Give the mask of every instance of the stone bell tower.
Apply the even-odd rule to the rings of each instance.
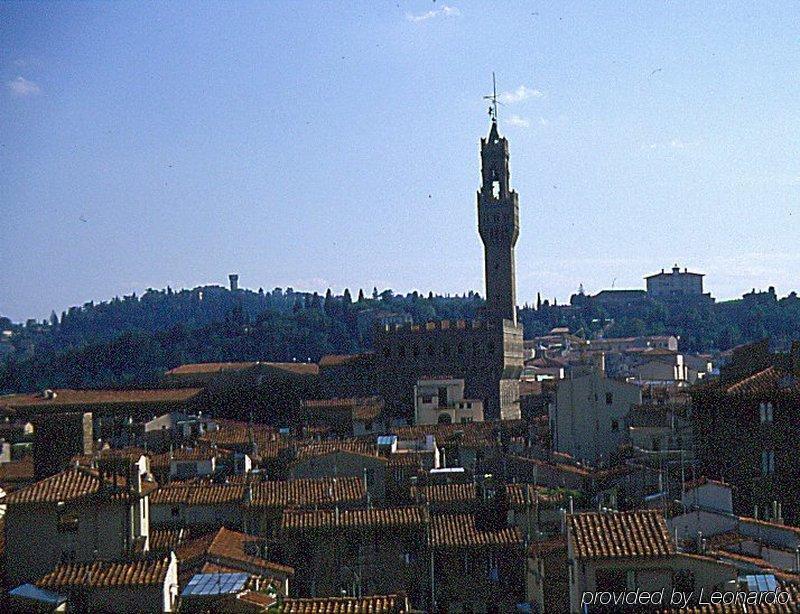
[[[518,194],[510,189],[509,152],[507,139],[498,135],[496,114],[492,119],[491,129],[487,139],[481,139],[482,185],[477,195],[478,209],[478,226],[485,252],[486,318],[511,320],[515,325],[517,321],[516,311],[515,245],[519,235],[519,213]]]

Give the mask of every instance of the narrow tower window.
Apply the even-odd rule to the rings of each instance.
[[[496,180],[492,182],[492,192],[493,198],[498,199],[499,199],[500,195],[500,182]]]

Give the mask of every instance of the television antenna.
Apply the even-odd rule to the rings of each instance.
[[[496,123],[498,114],[498,105],[503,105],[503,103],[498,100],[496,88],[496,79],[494,70],[492,74],[493,86],[493,93],[490,95],[483,96],[483,99],[491,101],[488,112],[492,120],[492,122]]]

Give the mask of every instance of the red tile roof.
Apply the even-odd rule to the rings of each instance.
[[[33,503],[47,503],[73,500],[103,492],[115,497],[126,493],[126,482],[123,477],[117,476],[115,486],[113,478],[107,476],[103,477],[95,470],[84,467],[72,467],[62,472],[8,494],[2,502],[8,504]]]
[[[457,502],[470,503],[475,501],[476,497],[476,487],[474,483],[439,484],[416,486],[411,486],[410,491],[412,500],[416,500],[419,496],[420,502],[427,502],[432,504]]]
[[[427,515],[422,507],[393,507],[391,508],[380,508],[345,510],[321,510],[307,511],[285,510],[282,519],[282,529],[287,530],[305,530],[362,527],[397,527],[420,526],[427,522]]]
[[[589,513],[568,515],[568,534],[572,544],[575,558],[581,559],[654,557],[672,555],[676,550],[663,516],[658,510],[638,510],[627,512]]]
[[[263,482],[253,486],[253,505],[271,507],[332,505],[336,503],[357,502],[365,499],[366,493],[363,479],[356,477],[340,478],[300,479],[288,481],[277,481]]]
[[[384,408],[384,401],[379,397],[353,398],[317,399],[302,401],[301,405],[304,410],[320,410],[324,411],[329,410],[334,412],[338,411],[350,413],[354,419],[361,420],[373,420],[379,417]]]
[[[250,425],[246,422],[241,422],[225,420],[220,420],[218,430],[209,432],[199,438],[199,442],[216,445],[220,448],[233,449],[249,446],[251,433],[258,448],[258,454],[261,458],[276,457],[280,451],[290,445],[287,440],[280,437],[275,429],[269,426],[261,424]]]
[[[361,354],[343,355],[327,355],[323,356],[319,363],[320,368],[340,366],[347,364],[360,362],[374,358],[374,354],[370,353],[359,353]]]
[[[214,533],[204,536],[186,544],[178,549],[177,555],[182,566],[192,566],[204,562],[209,562],[235,569],[254,573],[292,575],[295,571],[291,567],[253,555],[248,552],[249,545],[258,540],[255,537],[222,527]]]
[[[54,589],[88,587],[94,588],[122,587],[159,585],[164,583],[171,560],[169,556],[158,559],[144,559],[127,562],[117,562],[97,561],[89,563],[76,563],[60,564],[52,571],[37,581],[35,585],[45,589]]]
[[[281,603],[274,611],[283,614],[357,614],[406,612],[405,599],[397,595],[375,595],[360,598],[350,597],[287,598]]]
[[[171,454],[167,452],[167,459],[178,461],[200,461],[221,458],[226,458],[230,456],[230,451],[223,449],[215,449],[203,446],[189,448],[181,448],[174,450]]]
[[[78,406],[89,407],[93,405],[150,403],[164,403],[185,402],[197,396],[202,390],[201,388],[182,388],[176,389],[106,390],[76,390],[64,389],[54,390],[54,398],[48,398],[40,394],[19,394],[0,396],[0,407],[18,408],[70,406]]]
[[[150,496],[150,505],[182,504],[198,506],[203,505],[238,504],[244,501],[245,485],[239,484],[189,483],[191,484],[175,483],[160,488]]]
[[[305,507],[362,501],[365,497],[364,481],[356,476],[346,478],[314,478],[285,481],[266,481],[252,484],[252,505],[267,507]],[[150,496],[151,505],[171,505],[178,504],[193,505],[244,504],[246,500],[247,487],[244,483],[226,484],[217,484],[205,482],[175,483],[162,487]]]
[[[745,396],[756,396],[773,394],[782,388],[781,384],[785,381],[787,385],[783,389],[795,392],[800,391],[800,380],[774,366],[771,366],[765,369],[747,377],[727,387],[726,392],[730,394],[735,394]]]
[[[157,552],[161,551],[166,552],[170,550],[176,550],[183,542],[186,538],[188,531],[182,528],[153,528],[151,527],[149,531],[149,547],[151,552]]]
[[[296,458],[297,460],[321,456],[335,452],[342,451],[368,455],[377,457],[377,445],[373,438],[370,440],[338,440],[316,441],[297,444],[296,450],[297,454]]]
[[[181,365],[166,372],[166,376],[199,375],[221,373],[227,371],[242,371],[262,367],[266,367],[283,371],[297,375],[318,375],[318,366],[316,363],[274,362],[217,362],[215,363],[196,363]]]
[[[435,548],[447,548],[462,547],[475,548],[498,547],[515,547],[522,545],[522,539],[518,529],[514,527],[507,527],[495,530],[480,530],[476,527],[475,516],[471,514],[433,514],[430,519],[431,529],[429,541],[430,545]]]
[[[181,365],[166,372],[167,376],[176,375],[210,373],[214,373],[228,371],[237,371],[249,369],[254,367],[259,363],[255,362],[213,362],[209,363],[196,363]]]

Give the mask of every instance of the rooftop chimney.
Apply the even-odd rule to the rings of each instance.
[[[231,292],[235,292],[239,289],[238,286],[238,274],[230,274],[229,277],[230,286],[230,290]]]

